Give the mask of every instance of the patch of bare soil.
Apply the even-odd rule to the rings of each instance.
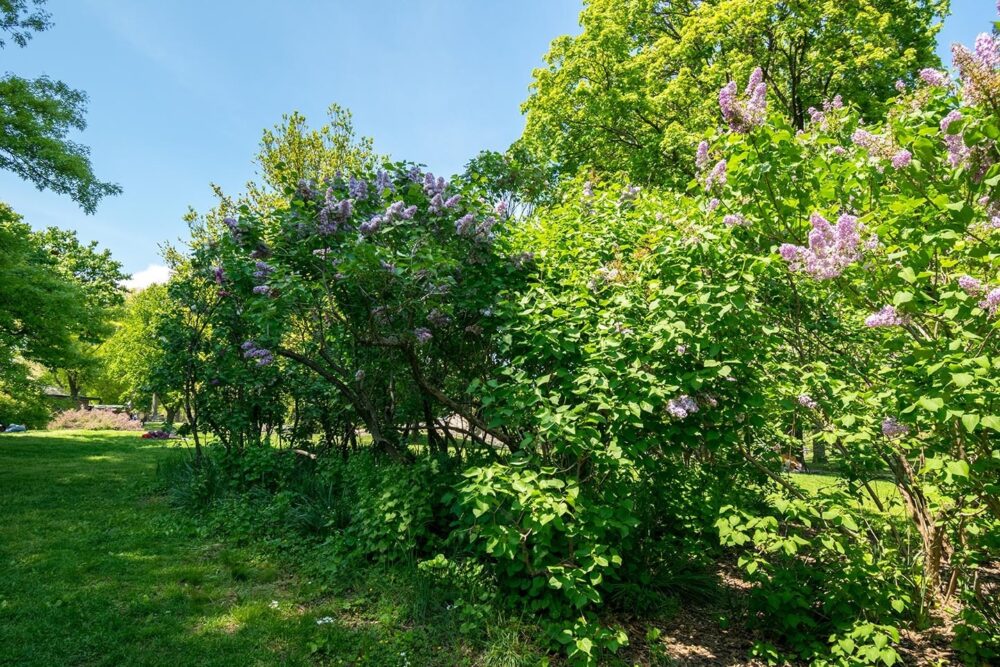
[[[728,667],[763,667],[767,662],[750,658],[750,652],[755,642],[765,639],[746,625],[746,597],[751,585],[740,577],[738,570],[730,564],[721,564],[718,574],[723,593],[719,600],[710,604],[685,606],[669,620],[652,623],[637,620],[625,625],[632,643],[619,656],[625,664],[649,666],[692,667],[711,666]],[[905,665],[912,667],[948,667],[963,665],[951,648],[952,629],[946,624],[920,632],[908,630],[901,631],[901,642],[897,648]],[[647,635],[651,628],[655,628],[658,636]]]

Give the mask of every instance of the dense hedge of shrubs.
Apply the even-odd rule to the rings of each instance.
[[[406,163],[316,181],[289,173],[280,204],[201,227],[169,290],[182,309],[161,331],[194,434],[211,431],[220,445],[202,453],[174,486],[180,497],[201,505],[266,494],[269,520],[257,512],[250,524],[292,524],[325,538],[341,562],[414,560],[434,572],[479,573],[501,604],[527,609],[573,662],[592,663],[630,641],[613,610],[639,610],[649,595],[689,591],[723,554],[737,559],[749,583],[750,619],[768,639],[754,649],[765,660],[799,659],[821,664],[895,664],[901,629],[957,621],[957,645],[970,663],[991,661],[999,647],[995,585],[986,576],[1000,548],[1000,386],[998,236],[1000,228],[1000,139],[997,42],[984,35],[974,52],[956,52],[961,81],[928,69],[901,90],[883,125],[863,125],[849,100],[831,99],[801,132],[767,113],[767,87],[760,69],[719,92],[723,129],[691,149],[701,170],[686,192],[648,191],[588,173],[564,185],[555,201],[523,220],[482,200],[473,182],[447,182]],[[801,452],[804,442],[827,452],[844,471],[841,481],[811,495],[781,472],[781,453]],[[876,479],[890,479],[895,495],[876,493]]]

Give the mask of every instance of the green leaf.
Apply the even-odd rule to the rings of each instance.
[[[898,306],[909,302],[913,300],[913,295],[911,292],[903,291],[899,291],[894,295],[893,300],[893,305]]]
[[[936,412],[944,406],[944,402],[942,398],[921,397],[918,402],[921,407],[930,412]]]
[[[947,473],[952,476],[967,478],[969,475],[969,464],[963,460],[950,461],[946,467]]]
[[[966,413],[960,418],[967,431],[974,432],[976,427],[980,424],[980,417],[978,414],[970,413]]]
[[[981,424],[985,427],[992,429],[992,430],[1000,432],[1000,416],[992,415],[982,417]]]
[[[966,373],[954,373],[951,378],[953,384],[960,388],[964,388],[974,381],[974,376],[970,374]]]

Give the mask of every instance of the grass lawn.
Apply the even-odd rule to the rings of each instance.
[[[499,650],[497,665],[504,663],[502,646],[481,645],[474,655],[451,635],[446,624],[414,623],[403,602],[363,590],[336,596],[248,547],[220,544],[183,512],[173,510],[155,488],[156,464],[178,454],[171,443],[141,440],[132,433],[64,432],[0,435],[0,665],[34,666],[93,665],[184,665],[213,666],[337,664],[396,665],[468,665]],[[405,590],[406,582],[387,582],[387,588]]]

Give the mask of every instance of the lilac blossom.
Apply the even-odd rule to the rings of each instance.
[[[1000,88],[1000,43],[997,38],[986,33],[982,33],[976,39],[974,51],[958,44],[952,46],[952,58],[961,79],[963,96],[976,103],[987,104],[996,99],[998,86]]]
[[[840,276],[845,269],[860,258],[860,236],[856,217],[846,214],[841,215],[837,222],[832,225],[821,215],[814,213],[810,218],[813,228],[808,237],[809,247],[804,247],[786,243],[780,246],[779,253],[793,271],[803,271],[818,280],[832,279]]]
[[[688,346],[683,344],[678,344],[675,348],[675,353],[680,356],[682,356],[686,354],[688,350]]]
[[[984,288],[981,281],[968,275],[960,276],[957,281],[960,288],[969,295],[974,296],[980,294]]]
[[[904,318],[900,315],[894,307],[890,305],[886,305],[878,311],[870,315],[866,318],[864,323],[866,327],[873,328],[885,327],[902,326],[905,322]]]
[[[584,197],[589,198],[594,197],[593,184],[591,181],[588,180],[583,183],[582,189],[582,193]]]
[[[275,292],[273,288],[269,286],[265,285],[260,285],[253,288],[252,292],[257,295],[269,296],[274,296]]]
[[[901,93],[905,93],[907,86],[906,82],[901,79],[899,79],[895,82],[894,86],[897,92]]]
[[[425,344],[430,341],[433,337],[432,333],[429,329],[422,327],[415,329],[413,333],[415,337],[419,344]]]
[[[746,226],[749,224],[746,218],[740,214],[726,214],[723,219],[723,223],[727,226],[731,227],[738,226]]]
[[[470,231],[474,230],[476,221],[475,217],[472,213],[468,213],[457,220],[455,224],[456,233],[460,235],[468,235]]]
[[[223,267],[218,265],[213,267],[213,273],[216,284],[221,286],[225,281],[225,273]]]
[[[377,192],[380,197],[383,196],[386,191],[393,191],[394,189],[391,178],[385,170],[379,170],[376,175],[375,182],[375,187]]]
[[[698,412],[699,407],[696,401],[688,395],[685,394],[668,400],[666,408],[668,413],[676,419],[683,419],[692,414]]]
[[[810,395],[806,394],[802,394],[798,396],[797,401],[800,405],[809,409],[814,410],[818,408],[818,404]]]
[[[443,194],[448,184],[443,177],[434,178],[433,173],[428,172],[424,177],[423,185],[425,194],[429,196],[437,194]]]
[[[238,221],[231,217],[225,217],[223,221],[233,238],[237,243],[241,243],[243,236],[243,231]]]
[[[341,225],[347,222],[351,216],[353,211],[353,203],[351,199],[337,200],[335,192],[333,188],[329,188],[326,193],[325,198],[325,203],[318,216],[318,229],[321,234],[331,234],[337,232]]]
[[[1000,287],[996,287],[989,291],[983,300],[979,302],[978,306],[989,312],[990,316],[995,316],[1000,308]]]
[[[763,80],[764,75],[761,68],[757,67],[751,74],[746,88],[742,98],[737,95],[737,85],[735,81],[731,81],[719,91],[719,104],[724,119],[732,131],[740,133],[745,133],[763,124],[766,119],[766,85]]]
[[[359,230],[362,236],[368,237],[376,233],[379,229],[383,221],[383,217],[380,215],[376,215],[360,225]]]
[[[707,208],[708,212],[713,212],[721,205],[721,201],[717,198],[712,197],[707,204]]]
[[[262,261],[257,261],[255,264],[255,270],[253,274],[254,278],[261,280],[265,279],[273,273],[273,267],[266,262]]]
[[[444,207],[449,209],[454,208],[461,202],[462,198],[461,194],[455,194],[448,198],[444,203]]]
[[[252,340],[246,340],[241,346],[244,358],[249,359],[254,359],[259,367],[269,365],[274,362],[273,354],[268,350],[260,347]]]
[[[705,180],[705,187],[706,191],[710,191],[716,186],[724,186],[727,181],[727,162],[723,159],[716,163],[716,164],[707,176]]]
[[[444,208],[444,200],[441,194],[439,193],[432,196],[429,202],[428,211],[433,214],[439,214],[443,212]]]
[[[947,73],[933,68],[924,68],[919,72],[919,76],[928,86],[943,87],[948,86],[949,82]]]
[[[621,204],[633,201],[637,199],[641,190],[640,186],[629,185],[624,188],[619,197],[619,204]]]
[[[886,417],[882,423],[881,429],[884,436],[890,439],[895,439],[906,436],[910,431],[909,426],[900,422],[896,419],[892,417]]]
[[[507,202],[503,200],[499,200],[494,207],[494,211],[498,216],[503,217],[507,214],[508,208]]]
[[[349,180],[348,188],[349,196],[356,200],[364,200],[367,196],[368,183],[364,180],[355,178],[352,175]]]
[[[940,129],[944,135],[944,142],[949,154],[948,158],[949,164],[953,167],[958,167],[966,161],[969,155],[969,148],[965,145],[963,137],[961,133],[949,133],[949,129],[951,124],[962,119],[963,117],[962,113],[956,109],[949,112],[940,122]]]
[[[912,155],[907,149],[901,149],[892,157],[891,162],[893,168],[898,170],[906,167],[911,163]]]
[[[698,170],[702,171],[707,167],[710,160],[709,151],[709,143],[703,139],[699,144],[696,152],[695,163]]]

